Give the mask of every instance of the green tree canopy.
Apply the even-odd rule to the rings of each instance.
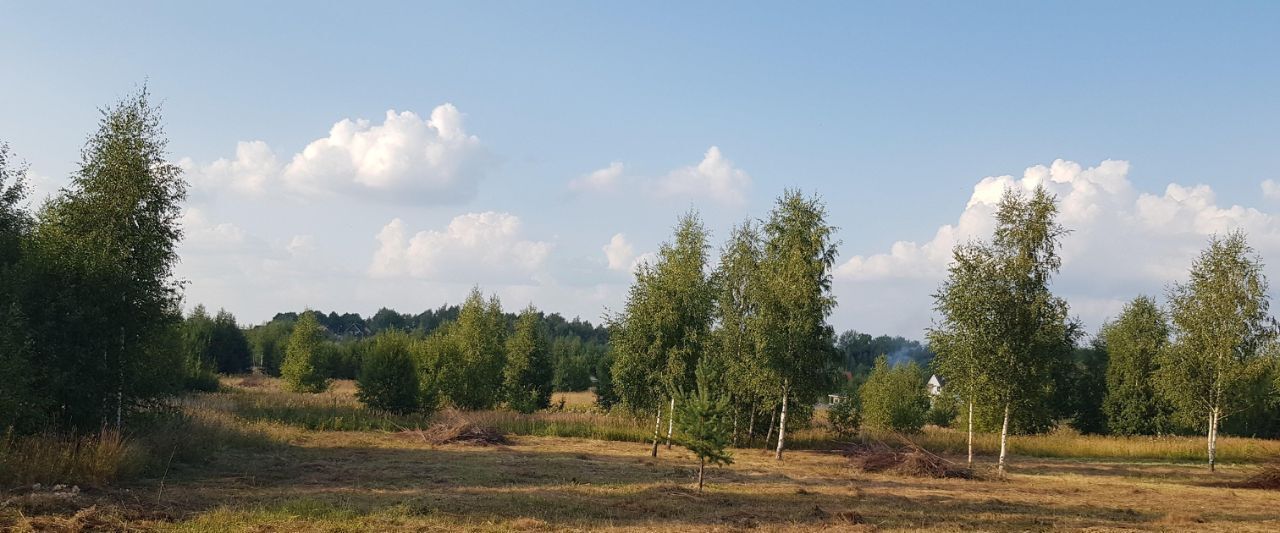
[[[1192,265],[1187,282],[1174,285],[1169,292],[1173,340],[1158,356],[1157,385],[1162,397],[1167,398],[1185,421],[1197,421],[1207,431],[1209,467],[1214,470],[1216,458],[1216,440],[1221,421],[1257,399],[1246,385],[1264,375],[1274,363],[1273,357],[1264,348],[1276,338],[1273,322],[1269,315],[1268,282],[1262,271],[1261,261],[1247,242],[1244,233],[1237,231],[1223,236],[1214,236]]]
[[[1155,379],[1158,356],[1168,345],[1170,332],[1166,317],[1151,297],[1141,296],[1126,304],[1120,316],[1102,327],[1099,338],[1109,360],[1106,371],[1106,393],[1103,405],[1107,418],[1107,425],[1111,432],[1123,435],[1152,435],[1170,432],[1168,407],[1157,394]]]

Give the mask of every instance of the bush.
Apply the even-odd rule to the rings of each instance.
[[[416,411],[419,407],[419,381],[410,350],[413,341],[408,334],[398,330],[388,330],[374,337],[371,348],[364,356],[357,384],[357,398],[369,407],[400,414]]]
[[[886,358],[882,356],[877,361],[875,367],[860,391],[860,396],[864,420],[870,426],[881,429],[914,433],[920,431],[926,421],[926,414],[930,406],[924,375],[914,362],[894,367],[889,366]]]
[[[833,405],[828,409],[827,416],[832,431],[838,439],[850,439],[857,435],[861,425],[861,411],[857,404],[857,394],[847,394],[840,402]]]
[[[926,419],[928,423],[944,428],[949,427],[959,414],[959,403],[957,398],[951,395],[945,394],[941,394],[932,398],[932,403],[926,415]]]
[[[306,392],[315,393],[322,392],[328,388],[328,380],[323,371],[322,354],[324,335],[313,311],[306,311],[298,320],[290,337],[281,371],[287,389],[294,392]]]

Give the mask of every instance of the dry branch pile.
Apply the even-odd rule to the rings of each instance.
[[[1280,490],[1280,463],[1263,466],[1252,475],[1241,482],[1237,486],[1244,488]]]
[[[426,429],[411,430],[407,432],[415,434],[430,445],[439,445],[455,443],[483,446],[508,444],[509,442],[504,433],[495,428],[474,423],[461,414],[455,411],[447,411],[439,414],[436,422]]]
[[[846,453],[855,467],[864,472],[873,473],[887,472],[918,477],[974,479],[973,471],[934,454],[905,439],[904,446],[900,450],[881,443],[858,445],[848,448]]]

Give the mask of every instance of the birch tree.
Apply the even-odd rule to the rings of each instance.
[[[785,449],[788,409],[793,400],[811,405],[832,385],[835,366],[834,331],[826,321],[836,303],[831,291],[831,270],[837,254],[833,227],[827,223],[825,207],[817,197],[805,197],[798,191],[787,191],[777,202],[764,226],[764,244],[759,270],[760,276],[757,311],[754,321],[760,350],[768,371],[778,379],[774,389],[781,404],[778,422],[778,435],[775,458],[781,460]]]
[[[169,391],[158,390],[161,381],[182,377],[185,365],[180,351],[161,347],[161,340],[171,335],[179,320],[180,283],[174,275],[178,244],[182,236],[180,217],[187,186],[177,165],[169,161],[161,115],[145,88],[104,110],[96,131],[88,137],[69,185],[43,207],[35,234],[33,257],[38,263],[33,286],[41,293],[24,311],[39,340],[34,344],[40,358],[53,368],[50,386],[67,424],[84,428],[122,425],[123,415],[135,405]]]
[[[986,390],[984,384],[988,376],[986,370],[992,366],[997,342],[993,337],[997,330],[995,323],[998,313],[996,307],[1000,294],[1000,285],[993,253],[988,247],[972,243],[957,246],[954,250],[948,278],[934,295],[935,308],[942,320],[927,332],[930,347],[936,354],[933,363],[937,371],[946,381],[946,388],[963,399],[967,405],[967,461],[971,466],[973,459],[974,411],[980,394]]]
[[[931,332],[931,340],[939,354],[938,365],[970,401],[968,421],[971,441],[975,405],[982,401],[1001,411],[1001,430],[998,472],[1005,473],[1010,422],[1018,410],[1028,411],[1041,406],[1051,392],[1054,366],[1070,354],[1079,328],[1068,319],[1066,302],[1050,293],[1049,282],[1062,264],[1057,252],[1067,231],[1056,222],[1057,201],[1040,186],[1029,197],[1007,188],[997,210],[995,231],[991,245],[973,244],[956,248],[949,278],[935,296],[936,307],[942,315],[942,323]]]
[[[671,439],[674,423],[670,414],[675,408],[676,391],[691,388],[694,382],[694,372],[709,340],[714,295],[707,271],[708,237],[700,218],[693,212],[679,218],[672,242],[662,244],[654,266],[642,265],[637,267],[634,283],[622,314],[611,319],[615,357],[612,376],[621,401],[635,412],[653,411],[656,419],[652,455],[656,457],[662,428],[663,408],[667,409],[667,443]]]
[[[713,364],[723,375],[716,385],[732,398],[734,414],[733,444],[738,444],[738,411],[746,409],[748,421],[745,433],[750,437],[754,431],[755,414],[764,406],[771,406],[775,398],[770,384],[780,381],[772,375],[758,348],[756,333],[752,327],[758,304],[761,240],[758,228],[749,220],[733,229],[721,251],[719,264],[713,276],[716,293],[715,304],[715,328],[712,333],[713,346],[710,352],[714,359]]]
[[[1058,211],[1056,199],[1042,187],[1038,187],[1028,196],[1007,188],[997,210],[995,231],[992,244],[997,262],[998,289],[990,302],[998,312],[994,325],[997,342],[993,359],[987,361],[986,383],[997,405],[1003,408],[998,471],[1003,476],[1006,469],[1010,419],[1015,409],[1026,409],[1041,404],[1052,382],[1052,371],[1063,356],[1069,356],[1078,332],[1077,326],[1069,320],[1067,303],[1051,293],[1049,286],[1052,276],[1058,272],[1062,262],[1058,252],[1062,238],[1069,232],[1056,221]]]
[[[1218,433],[1223,420],[1247,405],[1251,398],[1247,384],[1266,372],[1271,359],[1264,349],[1275,337],[1274,322],[1269,316],[1268,281],[1263,273],[1261,260],[1247,242],[1243,232],[1235,231],[1223,237],[1215,236],[1191,266],[1188,282],[1175,284],[1169,291],[1173,336],[1172,344],[1158,356],[1157,384],[1160,393],[1172,403],[1184,418],[1197,418],[1206,430],[1209,469],[1215,470]]]

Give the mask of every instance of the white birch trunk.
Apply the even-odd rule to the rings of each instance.
[[[667,449],[672,449],[672,440],[674,424],[674,414],[675,398],[671,397],[670,403],[668,421],[668,430],[665,444]]]
[[[657,410],[653,440],[651,453],[651,457],[657,457],[659,443],[661,422],[661,409],[660,406]]]
[[[733,411],[733,425],[731,442],[733,447],[737,447],[739,439],[739,406],[735,401]]]
[[[785,386],[782,399],[782,403],[779,420],[778,439],[775,455],[775,459],[782,460],[783,452],[785,445],[785,436],[787,413],[789,392]]]
[[[1000,440],[1000,450],[998,464],[998,475],[1003,478],[1006,472],[1007,442],[1010,414],[1010,407],[1007,402],[1005,407]]]
[[[1216,464],[1216,441],[1220,416],[1219,409],[1215,407],[1210,412],[1210,418],[1207,447],[1208,445],[1208,456],[1209,468],[1211,472],[1215,472]]]
[[[974,402],[972,397],[969,402],[968,416],[967,443],[968,452],[967,461],[969,466],[972,467],[973,461],[973,439],[974,435],[973,428]]]
[[[705,458],[700,458],[700,463],[698,471],[698,492],[702,492],[703,488],[704,477],[705,463]]]
[[[768,451],[769,443],[772,439],[775,427],[776,408],[771,410],[769,425],[768,429],[764,443],[764,449]]]

